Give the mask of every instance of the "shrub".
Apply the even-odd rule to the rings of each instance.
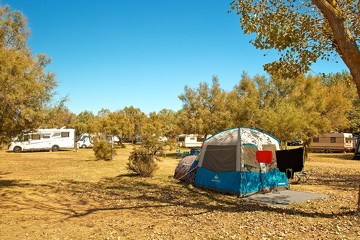
[[[159,160],[154,156],[154,153],[143,147],[138,147],[140,148],[135,148],[131,153],[129,157],[128,168],[129,170],[134,172],[143,177],[149,177],[153,176],[155,172],[158,168],[158,166],[155,160]]]
[[[115,150],[116,149],[113,149],[111,144],[108,141],[104,140],[96,140],[93,145],[93,149],[96,159],[100,160],[112,160],[112,156],[115,155],[116,155]]]

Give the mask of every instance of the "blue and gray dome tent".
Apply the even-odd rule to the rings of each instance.
[[[279,150],[279,140],[264,132],[258,129],[245,127],[237,127],[220,132],[205,140],[200,154],[198,158],[198,165],[194,185],[203,187],[240,196],[245,196],[259,191],[263,189],[269,189],[288,186],[288,181],[286,175],[278,170],[276,163],[276,150]]]

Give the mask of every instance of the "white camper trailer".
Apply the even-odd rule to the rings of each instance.
[[[190,134],[190,135],[183,134],[178,136],[178,143],[179,147],[189,148],[196,147],[201,147],[205,139],[203,135]]]
[[[318,151],[329,152],[350,152],[354,151],[354,139],[352,134],[350,133],[329,133],[325,134],[320,134],[314,138],[313,139],[312,143],[310,145],[310,150],[314,152],[320,152]]]
[[[44,150],[57,151],[61,149],[67,149],[74,148],[74,143],[75,129],[70,129],[63,128],[59,129],[38,129],[32,132],[23,133],[16,137],[10,144],[8,150],[18,153],[24,151],[35,151]]]

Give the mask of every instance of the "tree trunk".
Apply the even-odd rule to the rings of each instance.
[[[331,4],[326,0],[312,0],[312,1],[322,13],[324,16],[324,20],[326,20],[331,28],[333,33],[335,49],[338,53],[346,65],[349,69],[353,80],[356,84],[358,94],[360,97],[360,51],[355,38],[349,30],[346,24],[345,20],[341,14],[341,11],[336,5],[336,1],[334,1],[335,4]]]
[[[359,212],[360,214],[360,185],[359,183],[359,188],[358,201],[358,205],[357,212]]]

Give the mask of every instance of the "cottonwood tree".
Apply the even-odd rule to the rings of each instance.
[[[215,75],[212,79],[212,85],[210,86],[204,82],[200,83],[198,89],[192,89],[185,85],[185,92],[178,97],[183,103],[183,107],[178,120],[181,121],[183,130],[187,133],[195,133],[207,135],[215,133],[226,128],[230,127],[230,114],[226,106],[226,100],[227,94],[220,86],[218,78]]]
[[[161,140],[164,141],[165,145],[167,145],[171,148],[176,145],[177,140],[177,136],[182,133],[180,127],[177,125],[178,115],[177,113],[171,110],[167,109],[163,109],[156,113],[157,120],[161,123],[160,124],[158,129],[159,133],[158,133]],[[149,118],[152,116],[151,114]]]
[[[348,126],[348,120],[345,114],[351,107],[351,101],[346,97],[347,93],[346,86],[340,84],[331,86],[331,87],[324,85],[320,76],[304,76],[302,75],[295,78],[291,81],[287,81],[281,78],[273,77],[270,82],[271,94],[272,96],[270,102],[274,104],[273,112],[275,117],[274,118],[280,127],[276,128],[276,133],[281,140],[290,140],[296,137],[309,141],[317,134],[336,130]]]
[[[235,85],[232,91],[231,90],[228,94],[226,105],[231,115],[230,120],[232,126],[238,126],[259,127],[259,119],[261,104],[261,94],[257,86],[257,82],[261,82],[253,79],[245,73],[243,73],[240,80],[239,85]],[[254,78],[264,78],[261,76],[257,76]]]
[[[67,98],[63,98],[57,103],[53,105],[47,107],[44,111],[44,116],[41,125],[42,128],[55,128],[68,127],[68,128],[77,126],[76,125],[76,114],[72,113],[66,106],[65,104],[67,100]]]
[[[29,36],[29,32],[26,19],[20,12],[11,10],[8,6],[0,7],[0,143],[7,142],[10,138],[24,130],[28,130],[39,127],[43,114],[42,112],[52,98],[53,90],[56,86],[56,82],[53,73],[46,72],[46,66],[50,63],[50,59],[43,55],[33,56],[26,42]]]
[[[273,75],[278,75],[286,78],[290,78],[305,73],[309,70],[311,65],[319,59],[326,60],[331,60],[335,55],[339,55],[349,69],[354,82],[355,82],[358,94],[360,96],[360,52],[359,48],[360,38],[360,9],[358,0],[307,0],[301,1],[285,0],[281,1],[275,0],[237,0],[230,3],[231,11],[235,11],[240,17],[241,26],[245,34],[254,34],[257,36],[251,42],[256,48],[264,50],[273,49],[278,51],[280,58],[274,62],[264,65],[264,69]]]
[[[78,135],[85,133],[90,133],[92,132],[90,123],[95,119],[95,115],[90,111],[85,111],[87,110],[80,112],[76,117],[74,126],[75,130]]]
[[[306,140],[310,140],[317,134],[332,131],[346,127],[349,123],[345,113],[352,107],[351,103],[351,99],[347,97],[348,91],[347,85],[340,82],[336,84],[329,85],[325,84],[321,76],[307,76],[301,75],[289,81],[279,77],[271,77],[268,79],[263,76],[256,76],[252,78],[244,74],[239,84],[229,93],[228,102],[228,107],[235,118],[233,120],[237,125],[254,127],[258,127],[267,132],[275,136],[283,142],[298,138]]]
[[[163,109],[157,113],[155,112],[151,112],[144,125],[142,131],[142,145],[148,145],[150,149],[154,149],[154,153],[160,152],[164,150],[165,146],[169,146],[171,148],[176,145],[176,138],[181,132],[180,128],[176,124],[177,115],[173,110]]]
[[[126,129],[126,131],[128,135],[126,136],[131,137],[133,144],[137,137],[141,137],[142,133],[142,128],[147,118],[147,116],[138,108],[136,108],[132,106],[128,107],[125,107],[123,110],[128,119],[132,122],[128,125]]]
[[[345,97],[346,97],[352,101],[352,108],[348,111],[346,113],[346,117],[349,121],[349,126],[337,129],[341,132],[345,132],[360,133],[360,100],[357,94],[356,93],[356,88],[353,86],[355,85],[350,75],[347,71],[342,71],[344,72],[336,73],[331,73],[323,76],[324,82],[329,87],[334,85],[343,84],[348,87],[347,88],[347,93]]]

